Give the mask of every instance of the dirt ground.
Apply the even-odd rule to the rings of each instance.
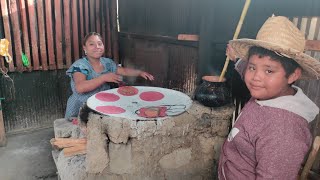
[[[53,128],[49,128],[27,133],[15,135],[7,137],[8,142],[6,147],[0,147],[0,180],[16,180],[20,179],[27,180],[57,180],[56,169],[51,153],[51,146],[49,140],[54,137],[54,133]]]

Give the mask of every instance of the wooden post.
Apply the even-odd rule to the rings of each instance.
[[[0,147],[5,146],[6,146],[7,141],[6,138],[5,133],[4,122],[3,118],[2,109],[1,101],[5,99],[4,98],[0,98]]]
[[[245,3],[244,7],[241,14],[240,19],[237,26],[236,30],[233,37],[233,40],[237,39],[239,34],[245,17],[247,13],[247,11],[251,2],[251,0],[246,0]],[[229,62],[229,57],[227,57],[225,61],[225,63],[221,74],[219,80],[219,82],[222,82],[223,79],[227,69]]]

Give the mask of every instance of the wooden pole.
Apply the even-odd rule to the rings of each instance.
[[[315,160],[320,147],[320,136],[316,136],[314,141],[313,144],[312,149],[309,154],[308,158],[302,172],[300,178],[298,179],[303,180],[307,180],[308,178],[307,179],[310,170]]]
[[[248,9],[251,2],[251,0],[246,0],[244,7],[242,11],[241,16],[239,21],[235,32],[233,38],[233,40],[238,38],[238,36],[240,32],[242,25]],[[225,63],[221,74],[219,80],[219,82],[222,82],[223,79],[227,69],[229,62],[229,57],[227,57],[225,61]]]
[[[6,139],[5,130],[3,117],[2,110],[1,101],[5,98],[0,98],[0,147],[5,146],[6,146],[7,141]]]

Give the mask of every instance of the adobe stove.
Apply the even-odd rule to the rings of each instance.
[[[89,114],[86,126],[86,133],[82,133],[80,124],[68,122],[64,119],[55,120],[55,133],[56,139],[85,139],[86,145],[85,151],[79,151],[82,153],[74,153],[66,148],[52,151],[57,167],[59,176],[63,180],[102,179],[128,179],[132,180],[169,179],[213,179],[217,176],[216,171],[220,148],[228,133],[234,108],[232,104],[216,108],[205,107],[183,93],[169,89],[155,87],[135,86],[125,86],[118,88],[100,92],[89,98],[87,102],[88,107],[93,110]]]

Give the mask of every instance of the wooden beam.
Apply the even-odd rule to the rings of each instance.
[[[119,46],[118,37],[117,14],[117,0],[111,0],[110,3],[110,13],[111,31],[112,47],[112,51],[113,59],[118,65],[120,61],[119,56]]]
[[[51,145],[55,148],[59,149],[63,149],[63,148],[76,146],[82,144],[86,144],[87,142],[88,141],[84,138],[77,139],[71,138],[54,138],[50,140]]]
[[[48,70],[48,66],[47,59],[48,59],[47,55],[46,36],[45,24],[44,15],[44,4],[43,0],[38,0],[37,6],[38,20],[38,29],[39,37],[40,53],[40,57],[42,70]],[[36,71],[36,68],[39,69],[39,59],[35,59],[34,61],[36,64],[35,69]]]
[[[66,157],[83,154],[86,154],[86,150],[87,140],[84,138],[74,139],[76,138],[52,138],[50,141],[51,145],[56,149],[63,149],[64,154]]]
[[[0,99],[0,147],[2,146],[6,146],[7,141],[6,139],[5,130],[3,116],[2,111],[1,100],[4,100],[2,99],[4,98]]]
[[[107,23],[104,26],[106,30],[105,31],[106,34],[105,37],[106,50],[107,54],[106,52],[107,57],[112,58],[112,44],[111,39],[112,41],[111,36],[111,25],[110,14],[110,10],[109,1],[106,1],[105,4],[105,16],[103,16],[107,19],[102,23]]]
[[[10,42],[12,42],[12,41],[11,37],[10,24],[9,16],[8,5],[6,0],[2,0],[0,1],[1,7],[1,11],[3,19],[3,23],[4,29],[5,38]],[[15,69],[13,61],[12,60],[9,64],[9,71],[11,72],[15,71]],[[12,55],[12,43],[11,44],[9,47],[9,54]]]
[[[85,35],[85,31],[84,26],[85,26],[84,21],[85,20],[84,13],[85,12],[84,9],[84,4],[83,0],[79,0],[79,7],[80,21],[79,26],[80,26],[79,30],[80,28],[80,38],[78,42],[77,42],[79,47],[77,48],[78,50],[78,54],[77,58],[79,58],[79,57],[84,55],[82,48],[82,43]],[[79,48],[81,49],[79,52]]]
[[[177,40],[179,39],[175,37],[156,35],[152,35],[140,34],[124,32],[119,32],[119,37],[129,39],[140,39],[154,41],[158,41],[171,44],[175,44],[185,46],[198,48],[199,47],[198,44],[200,41],[185,41]]]
[[[85,144],[81,144],[81,145],[74,146],[72,147],[68,147],[63,149],[64,155],[64,156],[68,157],[76,155],[86,154],[86,146]]]
[[[309,153],[308,158],[301,174],[300,179],[301,180],[307,180],[308,175],[311,168],[315,160],[319,150],[320,146],[320,136],[316,136],[313,143],[311,151]]]
[[[27,16],[26,1],[20,1],[19,6],[21,13],[21,18],[22,34],[23,38],[24,52],[30,62],[31,59],[30,52],[29,38],[28,33],[28,27]],[[32,68],[30,67],[29,67],[27,68]]]
[[[95,3],[95,15],[96,29],[96,33],[97,31],[100,35],[101,33],[101,18],[100,20],[101,16],[101,7],[100,0],[96,0]]]
[[[28,10],[29,14],[30,34],[31,40],[30,40],[32,55],[32,62],[33,70],[39,70],[39,61],[38,48],[39,50],[38,43],[38,38],[36,30],[37,24],[37,15],[38,17],[36,10],[35,5],[33,0],[28,0],[27,3]]]
[[[55,48],[54,44],[55,40],[54,42],[53,24],[52,9],[52,5],[50,1],[46,1],[45,7],[46,17],[46,24],[47,42],[47,48],[49,60],[49,69],[56,69],[55,55],[54,48]]]
[[[18,6],[16,1],[10,1],[9,10],[11,25],[11,29],[13,33],[14,34],[10,34],[13,35],[11,41],[12,39],[11,45],[14,49],[15,49],[15,54],[16,55],[12,54],[9,55],[14,56],[13,59],[14,63],[15,61],[16,70],[20,72],[23,72],[24,70],[21,59],[22,59],[22,46],[20,29],[20,25],[18,11]],[[15,45],[13,46],[12,46],[13,44]]]
[[[72,24],[72,31],[73,43],[72,41],[74,53],[73,54],[75,60],[79,59],[79,45],[82,48],[81,44],[79,42],[79,33],[78,16],[77,18],[78,10],[78,1],[76,0],[72,0],[71,3],[72,15],[71,13],[72,19],[71,18]],[[80,8],[79,12],[80,14],[82,13],[81,8]],[[83,22],[80,22],[80,26],[81,24]],[[81,21],[83,21],[82,19]]]
[[[199,35],[193,34],[179,34],[178,36],[178,40],[191,41],[199,41]]]
[[[62,44],[62,17],[63,13],[61,11],[62,9],[62,5],[60,0],[56,0],[54,1],[55,23],[55,31],[56,37],[55,35],[56,46],[55,48],[56,52],[56,59],[57,69],[63,69],[63,59]]]
[[[63,22],[64,27],[65,37],[64,35],[65,48],[63,48],[63,50],[65,54],[66,63],[66,67],[68,67],[72,64],[72,60],[71,53],[72,52],[71,45],[71,10],[70,5],[71,1],[69,0],[64,0],[63,2],[64,24]]]
[[[306,43],[305,50],[308,51],[320,51],[320,40],[307,40]]]

